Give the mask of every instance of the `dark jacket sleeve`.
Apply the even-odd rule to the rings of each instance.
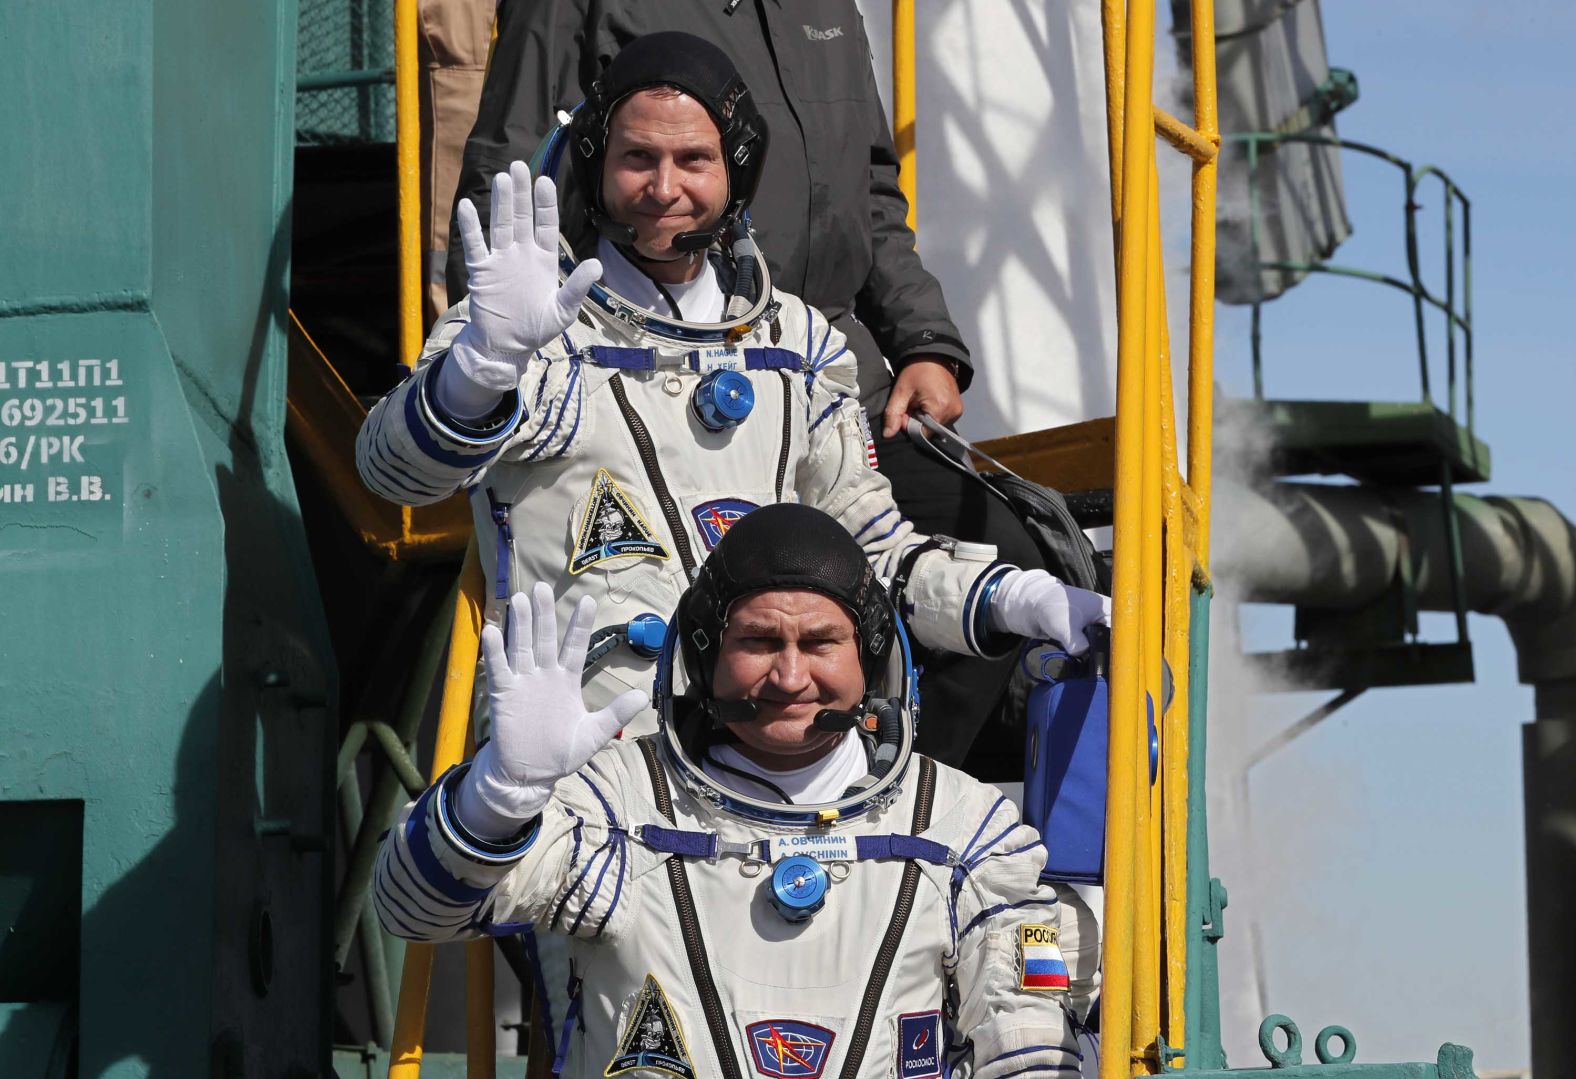
[[[554,121],[554,110],[578,104],[595,76],[599,42],[587,42],[598,0],[500,0],[498,12],[498,33],[484,83],[476,122],[465,145],[455,202],[470,197],[486,230],[490,213],[491,178],[515,160],[527,160]],[[446,276],[450,303],[456,302],[467,292],[467,277],[457,222],[451,217]]]
[[[921,354],[939,355],[959,362],[959,387],[966,390],[973,376],[969,353],[947,311],[940,284],[924,267],[915,248],[915,236],[906,223],[908,204],[898,185],[898,160],[875,86],[873,72],[867,64],[870,139],[869,204],[873,262],[870,270],[856,297],[856,314],[870,329],[883,353],[899,368],[905,359]]]

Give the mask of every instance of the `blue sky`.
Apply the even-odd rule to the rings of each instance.
[[[1268,900],[1255,913],[1264,942],[1268,1005],[1299,1020],[1307,1038],[1328,1022],[1345,1023],[1358,1035],[1359,1060],[1430,1059],[1444,1039],[1471,1044],[1483,1069],[1528,1065],[1520,727],[1532,719],[1532,691],[1516,683],[1514,651],[1499,620],[1472,617],[1478,682],[1471,686],[1373,691],[1252,772],[1253,858]],[[1576,7],[1564,4],[1324,0],[1328,60],[1357,73],[1362,95],[1337,121],[1341,134],[1447,170],[1472,201],[1477,430],[1494,452],[1494,476],[1473,493],[1539,495],[1576,514],[1570,411],[1576,398],[1576,348],[1569,330],[1576,232],[1569,189],[1576,165],[1570,118],[1576,111],[1576,80],[1569,74],[1569,50],[1576,41]],[[1416,396],[1417,376],[1409,300],[1380,287],[1318,278],[1265,310],[1266,384],[1268,396],[1400,401]],[[1344,176],[1354,233],[1335,261],[1400,274],[1405,268],[1394,170],[1347,157]],[[1228,393],[1250,393],[1246,312],[1221,309],[1217,334],[1217,377]],[[1324,697],[1298,693],[1259,700],[1249,727],[1260,738],[1296,719]],[[1291,639],[1288,609],[1245,609],[1242,630],[1251,645],[1278,645]],[[1233,1065],[1258,1064],[1251,1029],[1232,1031]],[[1248,910],[1228,912],[1228,947],[1243,940]],[[1426,221],[1438,220],[1437,188],[1423,194]],[[1450,630],[1435,617],[1424,629],[1442,640]]]

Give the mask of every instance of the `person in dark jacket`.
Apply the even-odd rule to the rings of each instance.
[[[751,79],[753,96],[770,130],[769,161],[752,204],[752,223],[777,285],[816,306],[846,337],[857,358],[861,402],[878,423],[875,452],[902,511],[917,527],[968,541],[994,543],[1002,560],[1026,567],[1044,566],[1035,545],[1008,509],[979,483],[921,454],[903,431],[907,415],[923,412],[948,425],[963,413],[962,395],[973,375],[967,348],[947,311],[940,285],[921,263],[897,179],[898,162],[875,83],[862,19],[853,0],[500,0],[495,45],[474,128],[467,142],[456,197],[486,208],[489,178],[531,154],[560,111],[577,105],[621,48],[635,37],[661,30],[683,30],[716,42]],[[954,722],[922,726],[921,749],[942,762],[960,766],[979,729],[996,707],[1014,660],[922,653],[924,700]],[[465,274],[457,232],[451,232],[448,278],[451,302],[464,294]]]

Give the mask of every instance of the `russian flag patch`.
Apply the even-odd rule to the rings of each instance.
[[[1068,970],[1058,945],[1058,929],[1041,924],[1020,924],[1019,931],[1020,987],[1025,990],[1044,991],[1067,991],[1069,987]]]

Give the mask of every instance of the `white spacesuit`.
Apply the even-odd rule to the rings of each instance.
[[[595,605],[581,603],[558,650],[552,595],[545,587],[512,603],[517,637],[507,658],[499,631],[488,626],[485,644],[499,741],[447,775],[410,807],[385,842],[375,878],[375,905],[387,929],[411,939],[434,940],[518,931],[523,924],[570,936],[578,999],[564,1032],[571,1076],[788,1077],[996,1077],[1079,1072],[1078,1026],[1093,990],[1098,957],[1086,910],[1064,917],[1070,895],[1039,881],[1044,847],[997,790],[911,752],[917,706],[905,635],[856,545],[826,516],[803,506],[773,506],[752,515],[727,535],[680,604],[658,668],[659,734],[598,747],[640,700],[625,700],[592,715],[579,702],[578,672]],[[713,698],[729,625],[742,600],[766,589],[819,593],[850,613],[867,690],[854,708],[821,710],[813,724],[857,746],[857,762],[830,801],[793,805],[763,792],[770,782],[739,781],[714,765],[709,751],[754,717],[761,700]],[[841,768],[836,752],[815,767]]]
[[[619,320],[591,301],[581,307],[586,317],[538,353],[491,429],[461,426],[441,408],[433,391],[451,339],[466,324],[467,300],[446,315],[429,342],[418,372],[375,406],[358,441],[358,462],[368,485],[390,498],[419,504],[471,485],[477,532],[492,595],[502,598],[521,582],[553,581],[567,618],[570,588],[596,590],[607,623],[623,623],[641,613],[670,613],[699,563],[738,517],[760,506],[793,499],[826,509],[858,536],[881,574],[892,576],[904,554],[925,542],[895,508],[888,481],[874,468],[854,382],[855,364],[838,333],[796,298],[778,292],[776,313],[730,346],[699,347]],[[990,547],[964,544],[919,555],[905,594],[913,631],[925,643],[955,651],[980,650],[982,577],[1006,572]],[[690,403],[703,376],[728,365],[742,367],[755,403],[744,423],[718,431],[707,430],[695,417]],[[593,683],[603,701],[624,690],[649,686],[652,661],[626,648],[609,653]]]
[[[1025,572],[995,561],[995,548],[918,535],[895,507],[888,481],[877,470],[870,430],[858,402],[855,359],[823,317],[795,297],[773,290],[743,213],[764,158],[765,135],[740,78],[716,47],[687,36],[663,33],[627,45],[570,126],[554,130],[537,156],[535,192],[523,163],[495,179],[490,251],[468,201],[459,206],[472,292],[436,326],[415,373],[374,407],[357,439],[357,466],[369,487],[402,504],[425,504],[469,488],[496,622],[504,599],[523,582],[552,582],[564,618],[572,585],[597,596],[610,626],[649,613],[665,618],[718,538],[756,507],[794,500],[827,510],[861,543],[878,575],[903,579],[903,610],[917,639],[933,648],[989,654],[1013,645],[1001,632],[1051,638],[1078,649],[1084,623],[1108,616],[1103,598],[1065,588],[1043,571]],[[710,260],[683,300],[684,311],[724,311],[722,321],[699,323],[678,318],[679,301],[632,266],[634,228],[595,211],[602,258],[577,264],[559,238],[555,174],[567,146],[579,172],[599,185],[601,152],[618,102],[652,86],[681,86],[709,108],[728,162],[727,209],[681,249]],[[603,704],[621,692],[650,685],[652,656],[619,647],[604,655],[590,683],[590,699]],[[593,282],[602,273],[635,284],[621,295]]]

